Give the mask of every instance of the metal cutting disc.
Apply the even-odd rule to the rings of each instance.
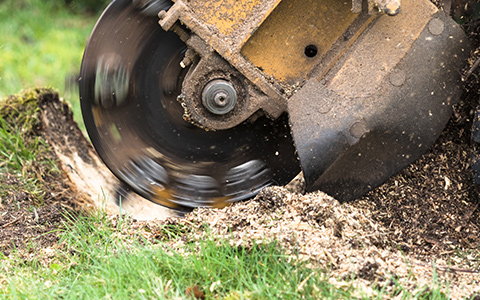
[[[186,70],[179,67],[187,47],[175,33],[163,31],[158,24],[157,12],[172,6],[171,1],[140,1],[122,0],[112,2],[96,25],[87,45],[82,64],[80,83],[80,95],[84,120],[91,140],[99,155],[114,174],[134,191],[150,200],[168,207],[183,211],[200,206],[220,206],[251,197],[264,187],[273,184],[287,184],[300,170],[290,132],[287,115],[274,121],[262,117],[253,122],[247,121],[232,129],[220,131],[207,131],[183,121],[183,109],[177,100]]]

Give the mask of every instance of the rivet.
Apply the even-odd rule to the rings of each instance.
[[[355,122],[350,128],[350,134],[355,138],[361,138],[364,134],[368,132],[368,130],[365,122],[363,121],[358,121],[360,122]]]
[[[398,87],[402,86],[405,83],[406,79],[406,74],[404,70],[396,69],[390,73],[389,80],[392,85]]]
[[[445,23],[441,20],[439,18],[435,18],[431,20],[430,21],[428,25],[428,29],[431,34],[435,36],[442,34],[445,29]]]

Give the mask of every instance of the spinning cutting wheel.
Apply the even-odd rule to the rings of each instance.
[[[184,110],[177,100],[186,71],[180,65],[187,47],[176,34],[163,30],[158,24],[158,18],[127,1],[115,1],[107,9],[96,26],[85,51],[81,74],[81,88],[82,110],[89,135],[98,153],[114,174],[136,192],[151,200],[169,207],[182,210],[198,206],[223,206],[227,203],[247,199],[264,187],[273,184],[285,184],[300,171],[286,115],[274,121],[261,117],[255,120],[247,121],[232,129],[219,131],[208,131],[191,124],[183,119]]]
[[[81,70],[80,93],[85,123],[92,142],[101,158],[116,176],[138,194],[161,205],[184,211],[200,206],[221,207],[233,202],[250,198],[267,185],[287,183],[303,169],[308,190],[322,189],[341,200],[354,199],[376,186],[421,155],[435,141],[448,119],[459,92],[460,68],[468,49],[459,27],[427,1],[403,1],[401,13],[394,17],[372,14],[375,0],[362,10],[358,0],[350,4],[333,0],[321,2],[310,0],[300,6],[293,0],[198,1],[120,0],[111,2],[95,27],[86,48]],[[400,10],[391,0],[388,13],[395,16]]]

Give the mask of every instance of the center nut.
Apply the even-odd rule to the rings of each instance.
[[[211,81],[204,87],[202,94],[202,102],[205,108],[212,113],[218,115],[224,115],[232,111],[235,106],[237,102],[237,94],[234,88],[228,81],[220,79],[215,80]]]

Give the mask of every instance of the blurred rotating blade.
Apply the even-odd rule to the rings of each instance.
[[[97,23],[87,45],[82,64],[80,83],[80,95],[84,120],[91,140],[101,158],[114,174],[136,192],[149,200],[174,209],[185,211],[200,206],[220,207],[230,203],[251,197],[264,187],[273,184],[287,184],[300,170],[290,132],[287,115],[273,121],[263,117],[253,122],[246,122],[232,129],[223,131],[207,131],[191,125],[183,120],[183,109],[177,100],[186,70],[179,67],[187,46],[174,33],[162,31],[156,15],[160,9],[167,9],[173,4],[169,1],[138,1],[113,1]]]

